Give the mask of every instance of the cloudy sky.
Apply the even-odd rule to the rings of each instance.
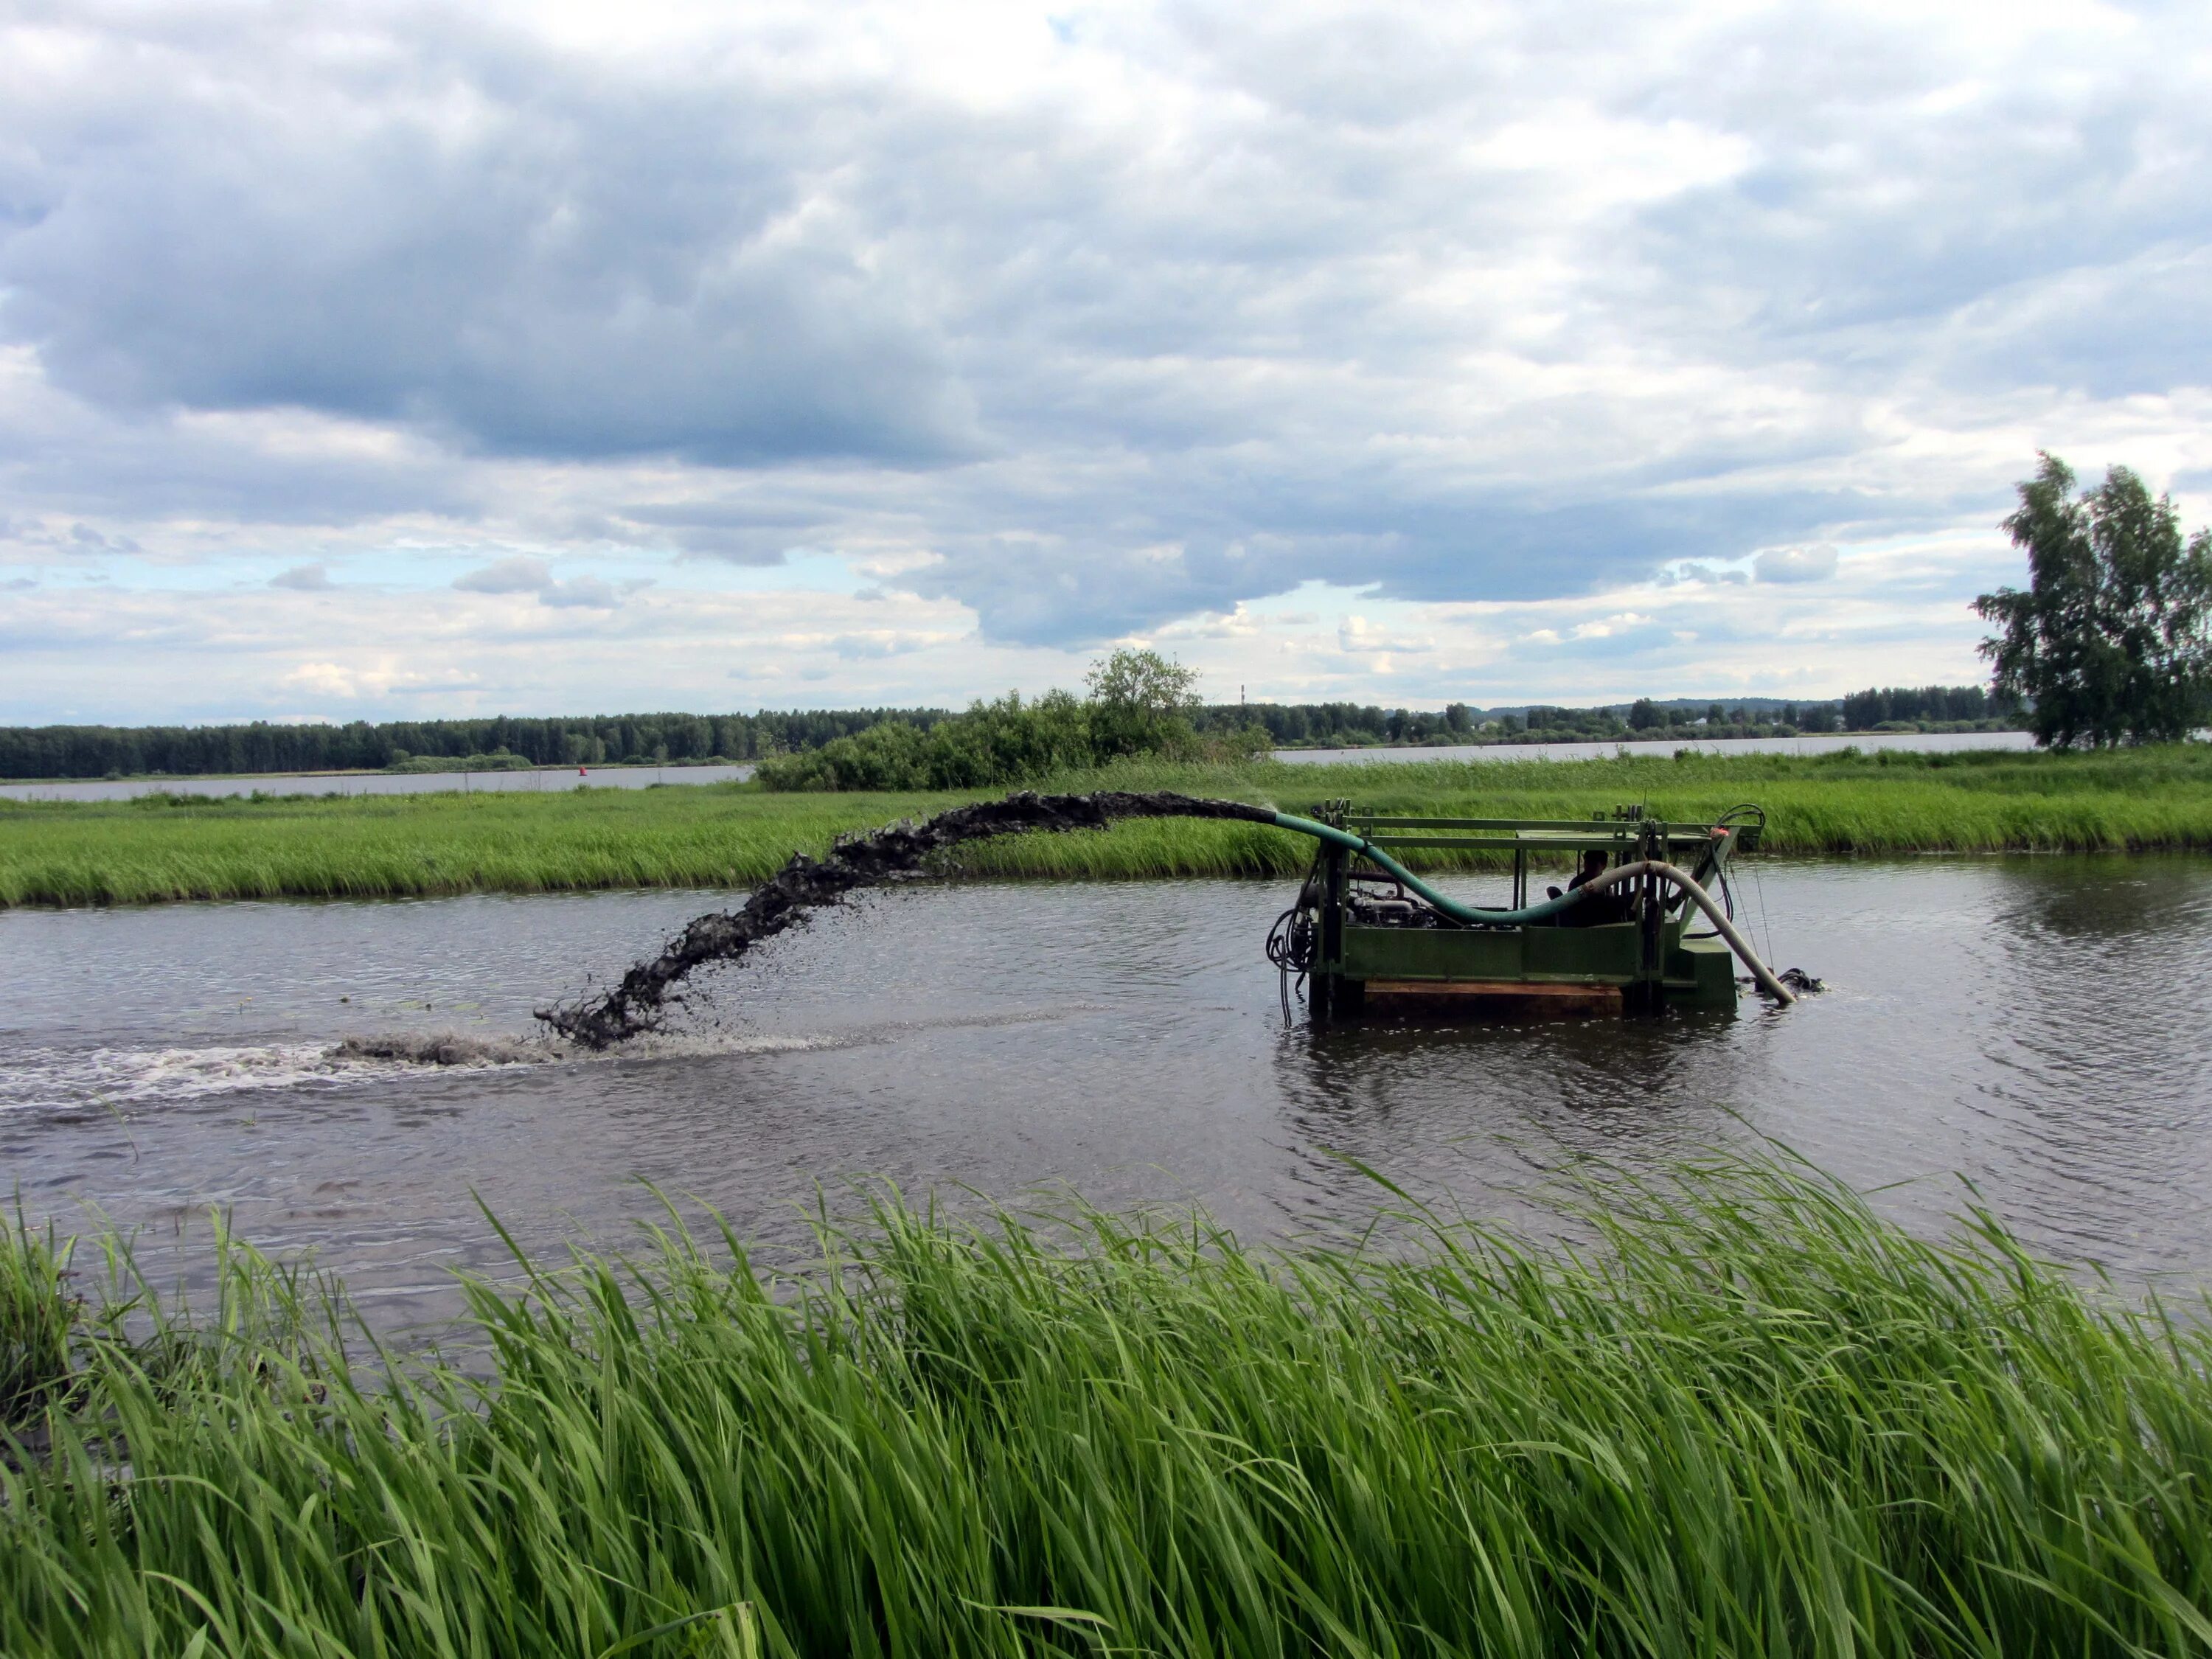
[[[941,702],[1067,684],[1109,642],[1152,642],[1200,667],[1213,696],[1419,703],[1838,692],[1869,683],[1975,678],[1973,593],[2020,572],[1996,524],[2040,447],[2093,474],[2123,461],[2212,518],[2212,8],[2072,5],[1242,5],[414,4],[0,3],[0,720],[200,720]]]

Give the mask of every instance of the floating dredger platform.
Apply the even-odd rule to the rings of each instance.
[[[1340,801],[1320,809],[1313,819],[1276,821],[1320,842],[1297,902],[1276,921],[1267,953],[1286,978],[1303,976],[1313,1018],[1326,1023],[1387,1012],[1482,1018],[1734,1008],[1738,995],[1735,958],[1741,957],[1762,990],[1785,1003],[1793,999],[1735,928],[1729,872],[1735,856],[1755,850],[1765,820],[1761,808],[1739,805],[1714,822],[1666,823],[1631,806],[1589,821],[1395,817],[1356,812]],[[1511,868],[1511,904],[1487,908],[1449,898],[1403,867],[1391,848],[1458,853],[1456,862]],[[1572,885],[1529,902],[1530,871],[1565,860],[1580,865]]]

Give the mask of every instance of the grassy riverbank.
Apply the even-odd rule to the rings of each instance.
[[[795,849],[821,854],[838,833],[953,805],[957,795],[769,794],[742,784],[624,790],[210,801],[0,804],[0,904],[70,904],[240,897],[384,896],[750,884],[775,870]],[[2103,755],[1881,753],[1814,757],[1763,756],[1499,763],[1396,763],[1340,766],[1133,767],[1055,780],[1050,788],[1166,787],[1304,810],[1319,799],[1346,796],[1376,810],[1433,815],[1583,817],[1632,801],[1673,817],[1696,818],[1753,799],[1772,815],[1768,850],[1783,853],[2137,849],[2212,847],[2212,745],[2195,744]],[[1304,866],[1305,842],[1254,826],[1170,821],[1124,824],[1108,834],[1025,838],[969,849],[960,867],[976,873],[1052,877],[1288,874]]]
[[[635,1265],[595,1260],[472,1297],[480,1355],[466,1366],[339,1350],[335,1304],[237,1256],[216,1316],[128,1346],[80,1316],[43,1404],[17,1401],[22,1443],[0,1471],[0,1650],[11,1654],[2180,1654],[2212,1641],[2212,1340],[2088,1297],[1990,1227],[1944,1250],[1885,1226],[1849,1194],[1798,1172],[1759,1164],[1584,1194],[1602,1243],[1577,1258],[1467,1229],[1400,1219],[1392,1255],[1251,1252],[1218,1233],[1090,1215],[1054,1247],[1000,1224],[975,1231],[896,1210],[781,1282],[678,1240]],[[52,1268],[17,1246],[0,1252],[0,1306],[55,1304]]]

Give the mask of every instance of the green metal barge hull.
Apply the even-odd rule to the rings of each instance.
[[[1277,926],[1292,943],[1269,954],[1306,975],[1313,1018],[1325,1022],[1388,1013],[1486,1018],[1735,1009],[1739,993],[1735,955],[1666,884],[1626,866],[1695,865],[1699,880],[1725,884],[1734,855],[1755,848],[1765,816],[1755,808],[1734,809],[1717,823],[1674,823],[1646,818],[1633,807],[1594,821],[1403,818],[1355,814],[1336,803],[1304,828],[1323,838],[1297,904]],[[1408,872],[1385,848],[1449,848],[1511,866],[1511,905],[1491,911],[1449,900]],[[1613,865],[1619,886],[1601,911],[1568,894],[1529,904],[1530,871],[1565,857]]]
[[[1686,922],[1674,919],[1662,926],[1656,975],[1646,969],[1642,929],[1633,922],[1578,928],[1540,926],[1483,930],[1419,930],[1351,925],[1340,928],[1336,953],[1319,962],[1312,979],[1316,1010],[1328,1017],[1346,1017],[1373,1010],[1494,1015],[1617,1012],[1661,1006],[1733,1010],[1738,999],[1735,958],[1723,943],[1712,938],[1685,938]]]

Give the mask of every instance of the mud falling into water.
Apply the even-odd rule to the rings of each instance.
[[[568,1005],[536,1011],[536,1017],[570,1039],[593,1048],[603,1048],[656,1029],[679,983],[698,967],[738,959],[752,946],[787,929],[811,910],[836,903],[851,891],[913,878],[930,854],[957,845],[1008,834],[1103,829],[1120,818],[1194,817],[1274,823],[1273,810],[1241,803],[1164,793],[1109,792],[1049,796],[1022,791],[999,800],[953,808],[920,823],[905,821],[868,834],[842,838],[823,861],[798,853],[737,910],[696,918],[655,957],[633,966],[611,989]]]

